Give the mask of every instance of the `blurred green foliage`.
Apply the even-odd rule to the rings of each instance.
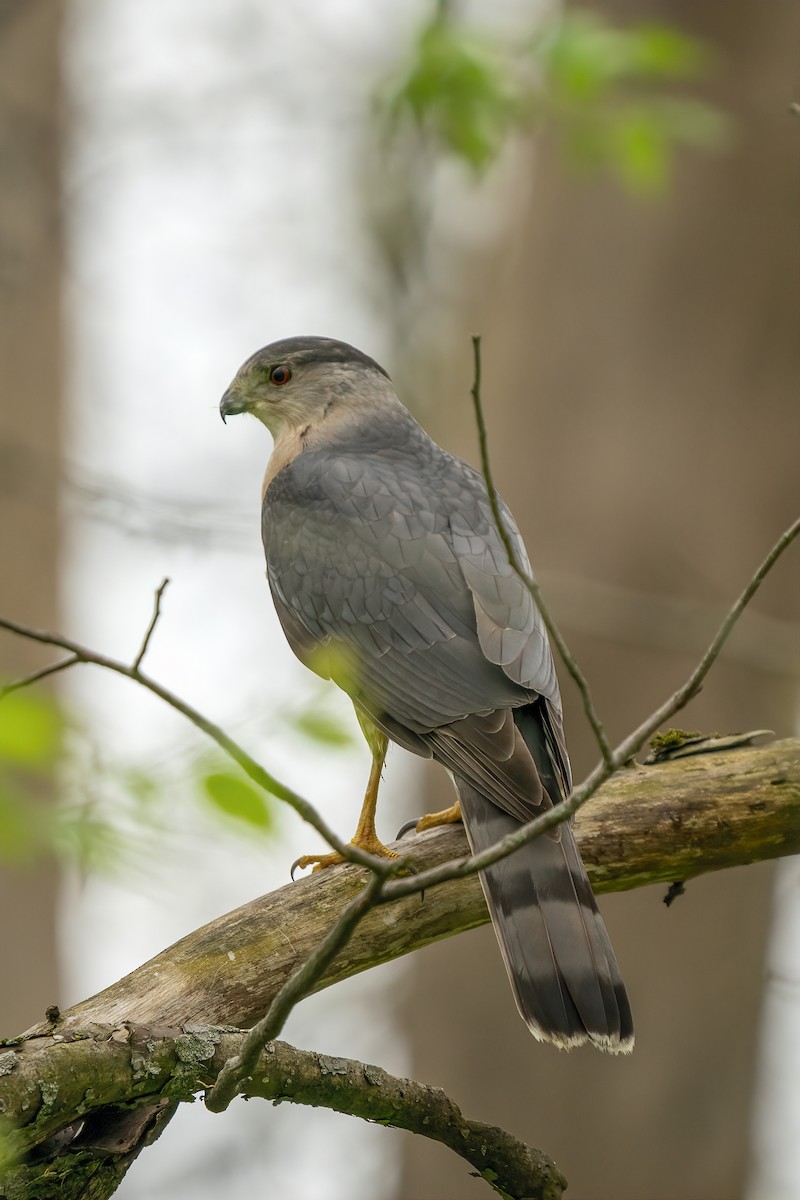
[[[712,56],[700,42],[672,28],[647,23],[620,30],[590,11],[570,12],[548,22],[523,44],[509,47],[459,27],[446,6],[441,5],[417,38],[410,69],[383,101],[391,130],[410,120],[417,129],[479,173],[490,166],[513,131],[528,131],[544,123],[554,128],[562,140],[568,159],[578,165],[608,172],[632,192],[655,192],[664,187],[678,146],[716,147],[725,142],[729,124],[720,112],[700,100],[681,93],[677,86],[700,80],[708,70]]]
[[[172,746],[161,759],[144,766],[115,762],[96,744],[88,731],[47,692],[17,691],[4,695],[0,688],[0,864],[24,868],[45,855],[76,865],[83,873],[140,874],[156,855],[179,843],[188,822],[202,836],[205,822],[210,837],[221,828],[251,838],[255,835],[275,839],[279,830],[281,805],[254,785],[222,754],[192,736],[181,746]],[[303,753],[314,743],[325,754],[354,745],[355,720],[349,728],[332,702],[334,686],[318,682],[302,703],[258,720],[258,737],[267,733]]]
[[[205,798],[216,812],[242,831],[256,832],[274,837],[277,831],[279,806],[266,794],[246,779],[241,771],[218,754],[197,760],[196,779]],[[305,704],[280,710],[272,715],[270,732],[282,740],[296,738],[301,747],[316,744],[325,751],[349,748],[354,744],[353,734],[335,708],[329,708],[327,702],[336,693],[330,684],[316,681]]]
[[[62,722],[60,714],[55,705],[37,694],[19,691],[5,697],[0,710],[0,762],[37,769],[51,766],[57,756],[62,737]]]
[[[434,132],[443,145],[478,170],[485,168],[495,155],[517,115],[514,91],[508,84],[499,60],[474,38],[453,27],[445,17],[437,16],[421,33],[410,73],[389,100],[388,111],[393,121],[399,120],[408,112],[418,126]]]
[[[0,861],[13,862],[31,859],[42,849],[52,846],[52,814],[45,802],[37,803],[35,797],[48,795],[49,783],[62,739],[62,724],[59,712],[53,703],[33,694],[18,692],[5,697],[0,705]]]
[[[274,825],[272,807],[263,792],[232,771],[211,771],[202,776],[201,783],[207,797],[218,812],[263,833],[271,832]]]
[[[328,712],[321,708],[307,708],[299,712],[287,714],[285,718],[287,725],[297,733],[313,742],[335,748],[346,748],[353,745],[353,735],[337,714]]]
[[[0,862],[13,866],[24,866],[43,856],[51,855],[78,863],[84,869],[106,866],[116,861],[123,851],[123,840],[112,822],[100,813],[88,790],[56,804],[56,795],[63,790],[65,751],[75,731],[65,719],[61,708],[49,694],[21,690],[0,698]]]

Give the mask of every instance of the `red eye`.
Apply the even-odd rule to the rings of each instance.
[[[288,383],[292,376],[292,373],[289,367],[284,365],[278,365],[270,368],[269,378],[272,383],[278,386]]]

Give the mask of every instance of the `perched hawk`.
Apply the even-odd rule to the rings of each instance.
[[[373,768],[354,842],[375,854],[392,856],[376,837],[373,814],[388,739],[449,769],[459,802],[439,817],[421,819],[420,827],[462,817],[473,851],[484,850],[570,793],[571,781],[558,684],[545,626],[531,596],[508,562],[481,474],[434,443],[399,400],[385,371],[365,354],[345,343],[321,337],[295,337],[262,348],[243,364],[221,401],[221,414],[252,413],[272,432],[275,442],[263,485],[262,529],[270,588],[282,627],[295,654],[312,669],[335,680],[351,697],[373,753]],[[630,1051],[634,1034],[625,987],[568,823],[482,872],[483,889],[520,1012],[535,1036],[566,1048],[589,1041],[610,1052]],[[509,510],[502,514],[520,561],[527,564],[524,547]],[[340,860],[336,854],[298,860],[303,865],[327,866]]]

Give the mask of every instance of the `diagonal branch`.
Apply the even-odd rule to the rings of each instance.
[[[72,666],[81,661],[77,656],[73,655],[65,659],[53,663],[16,680],[0,688],[0,700],[14,692],[32,685],[37,682]]]
[[[638,752],[655,730],[686,705],[699,691],[704,680],[739,618],[774,565],[800,533],[800,517],[779,537],[730,610],[702,658],[685,683],[658,709],[622,742],[615,753],[616,758],[625,761]]]
[[[317,948],[297,968],[273,999],[264,1017],[253,1026],[238,1054],[225,1064],[215,1085],[206,1097],[206,1106],[213,1112],[223,1111],[234,1097],[239,1082],[253,1070],[258,1057],[268,1042],[273,1041],[282,1030],[294,1006],[308,995],[341,950],[351,938],[360,922],[379,901],[385,878],[396,869],[395,862],[387,860],[381,873],[373,871],[367,885],[361,893],[343,909],[339,917]]]
[[[27,639],[66,650],[72,657],[45,669],[44,675],[78,664],[95,665],[127,678],[142,686],[184,716],[219,746],[225,754],[235,761],[254,783],[291,807],[325,839],[328,844],[348,861],[382,871],[384,861],[342,840],[309,802],[292,789],[282,783],[253,758],[219,726],[172,692],[134,666],[94,651],[60,635],[34,629],[0,616],[0,628]],[[6,692],[25,686],[41,676],[41,672],[9,684]],[[147,637],[142,650],[147,648]]]
[[[567,799],[478,855],[466,855],[453,861],[416,873],[411,877],[387,881],[381,890],[381,903],[399,899],[440,885],[450,880],[466,878],[496,862],[576,813],[597,791],[600,786],[629,761],[656,729],[677,712],[695,695],[739,617],[769,572],[800,532],[799,518],[778,540],[750,580],[729,612],[706,652],[685,683],[612,752],[610,761],[603,760]],[[68,650],[77,662],[93,663],[133,679],[179,711],[221,746],[257,784],[288,803],[346,859],[368,867],[379,875],[385,870],[385,862],[341,841],[308,802],[274,778],[216,725],[149,677],[118,661],[95,653],[63,637],[31,629],[0,617],[0,626],[25,637]]]

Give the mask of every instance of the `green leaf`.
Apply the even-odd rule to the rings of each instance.
[[[621,115],[612,126],[612,138],[613,156],[619,169],[620,175],[632,191],[651,192],[660,190],[665,182],[669,166],[668,134],[655,113],[646,110],[630,109]]]
[[[273,817],[271,809],[264,795],[239,776],[225,772],[212,772],[205,775],[201,782],[206,794],[214,806],[223,813],[264,832],[271,831],[273,824]]]
[[[632,47],[632,64],[643,76],[653,78],[689,78],[697,75],[708,63],[709,53],[705,45],[675,29],[658,25],[643,25],[631,31]]]
[[[22,766],[39,766],[51,764],[55,758],[60,745],[63,723],[56,705],[51,701],[27,692],[18,692],[5,697],[0,702],[0,760]]]
[[[389,99],[388,110],[395,120],[404,115],[410,115],[418,126],[430,133],[477,171],[484,169],[496,156],[515,116],[513,92],[509,84],[509,62],[491,54],[484,43],[454,26],[447,17],[439,14],[420,33],[411,70]]]
[[[655,193],[663,189],[680,146],[714,147],[725,144],[726,119],[708,106],[677,93],[676,84],[703,76],[713,56],[706,44],[671,27],[648,23],[616,28],[592,10],[574,11],[544,24],[527,40],[513,44],[494,43],[462,25],[450,6],[439,5],[433,19],[420,31],[406,75],[382,103],[391,128],[415,123],[422,139],[457,157],[479,174],[497,157],[509,135],[518,130],[528,131],[548,116],[561,131],[570,157],[585,167],[613,174],[631,193]]]
[[[341,747],[352,745],[353,739],[349,729],[338,718],[324,712],[312,710],[307,711],[291,716],[288,721],[296,731],[313,740],[330,746]]]
[[[578,12],[564,17],[534,40],[534,56],[547,73],[552,88],[571,101],[585,103],[597,100],[613,88],[617,90],[624,85],[666,79],[692,78],[698,74],[707,61],[708,55],[703,44],[674,29],[656,25],[642,25],[627,29],[617,29],[605,23],[594,13]]]

